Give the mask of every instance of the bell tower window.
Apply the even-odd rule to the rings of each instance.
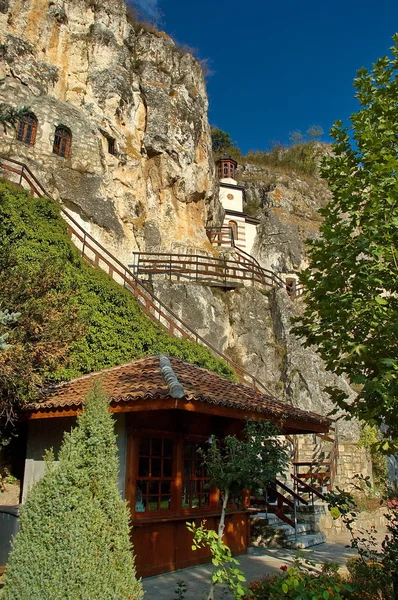
[[[218,176],[220,179],[227,178],[235,179],[235,174],[237,166],[237,162],[231,157],[225,154],[220,157],[216,163],[218,172]]]

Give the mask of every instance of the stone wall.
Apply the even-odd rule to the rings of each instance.
[[[209,250],[204,224],[219,216],[220,208],[214,193],[214,170],[207,113],[207,99],[201,66],[192,56],[178,49],[172,39],[162,32],[148,30],[129,19],[123,0],[110,0],[102,3],[90,0],[7,0],[0,9],[0,100],[16,107],[27,106],[36,114],[39,124],[35,146],[28,146],[16,140],[14,130],[0,131],[0,153],[27,163],[52,195],[60,199],[98,240],[128,263],[132,249],[160,251],[187,245]],[[59,124],[69,127],[73,135],[71,155],[67,160],[53,153],[54,130]],[[114,140],[116,156],[109,152],[108,139]]]
[[[322,219],[318,212],[331,198],[331,194],[325,182],[317,177],[302,177],[292,171],[250,164],[240,166],[238,171],[239,183],[245,186],[245,195],[246,203],[255,211],[255,215],[261,219],[253,249],[253,254],[263,267],[284,273],[299,271],[308,266],[305,244],[306,240],[319,236],[319,227]]]
[[[298,520],[301,522],[306,522],[311,524],[313,530],[324,533],[328,537],[333,537],[349,533],[341,518],[333,519],[330,514],[326,505],[318,504],[314,506],[300,506],[298,509]],[[353,530],[357,532],[376,530],[377,533],[386,533],[387,520],[385,516],[387,510],[385,507],[381,507],[373,512],[363,511],[358,513],[358,517],[353,524]]]

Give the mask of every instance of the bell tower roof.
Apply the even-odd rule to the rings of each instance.
[[[218,173],[219,180],[224,179],[231,179],[235,180],[235,172],[238,165],[237,161],[235,161],[232,157],[225,153],[216,161]]]

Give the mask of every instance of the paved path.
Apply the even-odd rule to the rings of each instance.
[[[210,565],[201,565],[144,579],[143,584],[145,592],[145,600],[177,600],[175,591],[178,580],[183,580],[189,589],[184,596],[185,600],[205,600],[209,585],[211,569]],[[255,554],[244,555],[237,557],[240,563],[240,567],[244,572],[248,583],[270,573],[279,571],[280,566],[284,564],[291,564],[297,551],[281,548],[268,548],[255,550]],[[306,558],[317,563],[322,563],[326,561],[336,561],[344,567],[348,558],[356,555],[356,551],[345,547],[349,542],[349,537],[345,535],[337,538],[330,538],[324,543],[302,551]],[[226,595],[220,588],[216,595],[216,600],[228,600],[232,596]],[[384,535],[379,535],[380,541],[384,539]]]

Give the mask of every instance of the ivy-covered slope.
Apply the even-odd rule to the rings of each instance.
[[[113,281],[108,275],[83,261],[70,239],[57,205],[49,199],[32,197],[22,189],[0,179],[0,307],[22,312],[19,323],[10,333],[10,342],[33,346],[37,341],[37,336],[44,336],[43,344],[57,341],[48,338],[58,335],[58,341],[65,335],[65,342],[60,349],[60,360],[37,361],[33,368],[37,373],[41,368],[44,382],[66,380],[91,372],[125,363],[142,356],[163,353],[179,357],[231,379],[235,379],[233,372],[225,362],[216,358],[205,348],[195,343],[169,336],[164,329],[153,322],[145,315],[133,295]],[[29,310],[35,318],[36,305],[41,292],[35,292],[35,285],[41,286],[47,277],[52,287],[46,291],[46,301],[51,306],[52,297],[57,308],[53,321],[58,323],[58,327],[44,326],[45,315],[31,324]],[[30,284],[34,298],[27,297],[26,289]],[[23,335],[16,333],[26,321],[26,325]],[[26,336],[26,327],[33,329],[30,336]],[[68,331],[74,331],[68,339]],[[43,312],[43,302],[40,307]]]

